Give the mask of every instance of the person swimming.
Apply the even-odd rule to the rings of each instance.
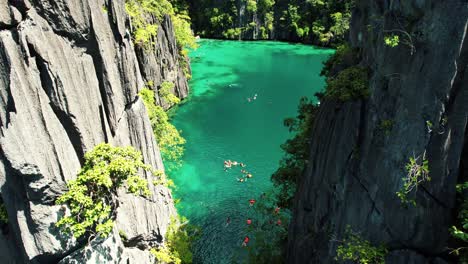
[[[276,223],[279,227],[282,223],[282,222],[279,218]]]
[[[240,166],[242,167],[246,167],[246,165],[244,163],[240,162]]]
[[[280,210],[280,207],[276,207],[275,210],[275,214],[278,214]]]
[[[255,204],[256,200],[254,199],[250,199],[249,202],[250,206],[253,206]]]
[[[246,221],[247,225],[251,225],[252,223],[252,221],[249,217]]]
[[[247,178],[252,178],[253,177],[252,174],[248,173],[247,176]]]
[[[246,247],[250,240],[248,236],[247,235],[244,239],[244,240],[242,244],[243,247]]]
[[[226,227],[231,223],[231,218],[229,217],[227,217],[226,222],[225,228]]]

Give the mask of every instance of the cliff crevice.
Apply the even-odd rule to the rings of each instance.
[[[170,17],[166,17],[161,21],[155,45],[148,49],[135,46],[130,35],[130,21],[125,11],[124,1],[98,1],[0,0],[0,186],[1,196],[8,214],[8,224],[2,224],[0,235],[0,258],[7,263],[126,263],[154,262],[154,257],[149,253],[149,249],[161,243],[172,216],[176,213],[169,189],[160,185],[154,186],[151,175],[145,174],[152,194],[150,198],[137,197],[122,191],[119,195],[114,231],[109,238],[93,240],[89,246],[86,241],[77,240],[62,232],[54,225],[63,214],[61,206],[55,205],[56,198],[65,191],[67,181],[75,178],[83,163],[83,155],[102,141],[121,146],[131,145],[142,153],[144,162],[156,169],[164,170],[161,157],[145,107],[137,93],[151,80],[157,85],[166,80],[175,82],[174,92],[180,99],[188,95],[188,85],[182,68]],[[119,233],[124,233],[129,242],[123,242]]]
[[[351,22],[350,36],[351,46],[360,50],[362,54],[359,64],[370,68],[370,97],[366,99],[344,102],[322,99],[319,112],[313,126],[310,159],[298,187],[293,218],[289,229],[288,258],[289,263],[331,263],[336,255],[336,250],[345,234],[347,226],[374,245],[384,244],[390,252],[387,256],[386,263],[452,263],[447,251],[450,244],[449,229],[455,222],[453,213],[456,208],[456,195],[455,186],[464,169],[462,151],[466,151],[466,132],[468,120],[468,92],[466,42],[468,6],[462,1],[371,1],[357,1]],[[403,180],[407,174],[405,167],[411,158],[424,157],[428,160],[431,180],[424,182],[408,195],[415,199],[416,205],[404,204],[395,193],[403,189]],[[395,47],[386,46],[384,38],[398,33],[401,42]]]

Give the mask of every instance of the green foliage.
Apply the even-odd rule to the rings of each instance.
[[[359,58],[359,52],[355,49],[351,48],[348,44],[344,44],[338,46],[335,53],[325,62],[320,75],[322,76],[329,77],[331,76],[331,71],[335,69],[349,67],[350,65],[354,65],[358,62]]]
[[[394,34],[393,35],[389,35],[384,37],[384,40],[386,45],[391,47],[395,47],[399,45],[399,36]]]
[[[184,138],[180,134],[178,130],[169,122],[169,118],[167,114],[161,106],[156,105],[154,95],[154,91],[146,88],[140,91],[139,95],[141,96],[146,107],[153,130],[155,136],[162,153],[163,158],[172,161],[179,161],[183,155],[184,151],[184,146],[186,142]]]
[[[193,33],[190,27],[190,19],[187,13],[188,12],[181,7],[182,3],[174,2],[177,6],[176,10],[181,13],[176,13],[170,1],[166,0],[126,0],[125,5],[126,11],[131,18],[133,29],[133,38],[134,42],[147,48],[152,46],[157,35],[158,26],[156,21],[162,21],[164,15],[169,15],[173,23],[176,40],[179,50],[182,50],[186,48],[196,48],[197,46]],[[153,18],[157,18],[155,22]]]
[[[198,47],[197,43],[190,26],[191,26],[190,21],[190,17],[186,15],[174,15],[173,14],[172,19],[176,41],[180,51],[181,50],[188,48],[194,49]]]
[[[256,0],[247,0],[246,10],[249,12],[253,12],[252,13],[257,11],[257,4]]]
[[[279,33],[276,37],[293,41],[302,41],[325,45],[335,45],[343,42],[348,29],[354,1],[330,0],[326,1],[322,0],[246,0],[239,1],[235,0],[216,1],[208,0],[201,0],[192,6],[192,16],[197,33],[205,37],[225,38],[234,39],[238,38],[242,30],[244,36],[251,36],[256,28],[258,33],[258,38],[265,39],[273,36],[273,29]],[[246,12],[242,19],[239,17],[241,4],[245,3]],[[255,27],[249,26],[254,21]]]
[[[394,121],[390,119],[384,119],[386,120],[382,120],[379,125],[379,129],[385,133],[385,135],[391,134],[390,133],[393,128],[394,122]]]
[[[159,94],[163,100],[167,103],[171,105],[176,105],[180,103],[180,99],[173,94],[172,91],[175,86],[174,83],[166,81],[164,81],[161,85],[161,87],[159,91]]]
[[[458,221],[450,228],[450,232],[455,239],[457,240],[459,247],[451,251],[450,253],[459,257],[459,263],[467,263],[468,259],[468,200],[466,197],[466,191],[468,188],[468,180],[460,184],[457,184],[456,189],[459,197],[461,201],[461,204],[458,210]]]
[[[348,227],[345,234],[345,237],[337,249],[337,255],[335,259],[338,261],[352,261],[356,263],[365,264],[385,264],[385,257],[389,251],[382,245],[377,247],[371,245],[369,241],[363,239],[357,234],[353,233],[351,229]]]
[[[421,158],[421,156],[415,157],[411,157],[405,168],[406,168],[407,174],[403,181],[403,185],[402,189],[395,194],[400,198],[401,202],[405,205],[409,203],[416,205],[416,200],[408,198],[408,194],[417,189],[417,188],[421,183],[432,180],[429,176],[429,163],[425,156],[425,152]]]
[[[276,172],[274,172],[271,178],[275,186],[279,191],[277,201],[278,199],[278,205],[284,208],[290,208],[292,204],[292,200],[296,187],[297,182],[307,162],[309,156],[310,142],[310,134],[312,127],[318,108],[319,107],[315,105],[305,97],[300,100],[298,114],[296,118],[291,118],[285,119],[284,124],[294,136],[281,145],[281,147],[285,153]]]
[[[119,230],[119,232],[118,232],[120,237],[122,241],[127,241],[128,239],[127,235],[126,234],[123,230]]]
[[[254,207],[254,223],[248,227],[246,232],[252,234],[253,238],[251,243],[249,246],[248,263],[267,263],[276,264],[285,263],[285,256],[284,251],[287,241],[287,227],[292,213],[287,209],[283,208],[276,214],[275,209],[277,206],[277,199],[278,193],[273,189],[258,199]],[[282,224],[277,226],[277,220],[281,220]]]
[[[348,9],[347,12],[343,13],[341,12],[337,12],[330,15],[334,22],[334,23],[330,28],[330,32],[332,32],[334,36],[338,36],[343,37],[345,34],[349,29],[349,25],[351,17],[351,13]]]
[[[242,32],[242,28],[231,28],[223,32],[223,36],[228,39],[235,39],[239,38]]]
[[[161,262],[168,263],[173,263],[177,264],[184,263],[192,263],[193,255],[191,251],[192,243],[200,237],[200,232],[199,228],[189,224],[186,218],[171,218],[171,221],[166,233],[165,245],[158,248],[151,249],[151,253]]]
[[[364,99],[368,97],[370,93],[368,86],[368,69],[364,67],[356,66],[351,66],[339,72],[336,76],[327,78],[327,85],[325,95],[326,97],[336,99],[342,102],[353,100]]]
[[[119,188],[125,185],[130,193],[149,196],[150,194],[146,180],[139,176],[139,170],[143,170],[151,172],[151,167],[143,163],[142,156],[139,152],[132,147],[113,147],[106,143],[101,143],[91,151],[85,154],[85,162],[76,179],[72,180],[67,183],[68,191],[59,197],[56,201],[57,204],[67,204],[70,209],[70,215],[66,215],[57,222],[56,226],[63,228],[67,232],[71,232],[77,238],[81,237],[86,234],[99,235],[105,237],[112,231],[113,223],[114,211],[116,207],[116,193]]]
[[[7,224],[8,222],[8,216],[5,204],[4,203],[2,198],[0,198],[0,225],[3,224]]]

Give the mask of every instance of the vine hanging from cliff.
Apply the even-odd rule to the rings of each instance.
[[[163,158],[170,161],[179,162],[184,153],[184,146],[186,142],[184,138],[180,134],[178,130],[169,122],[169,118],[167,114],[162,107],[156,104],[154,95],[154,91],[147,88],[145,88],[140,91],[139,95],[141,96],[146,107],[153,130],[155,136],[162,153]],[[167,92],[165,89],[162,93]]]

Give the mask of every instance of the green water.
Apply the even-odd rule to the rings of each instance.
[[[238,256],[243,238],[247,235],[245,225],[252,212],[248,200],[257,197],[271,187],[270,176],[276,169],[282,154],[280,146],[289,136],[287,129],[283,125],[283,118],[295,116],[299,99],[303,96],[311,97],[323,88],[324,80],[319,75],[323,62],[333,51],[306,46],[275,42],[245,42],[210,40],[202,40],[198,49],[190,54],[193,78],[190,83],[191,94],[187,102],[176,110],[173,122],[187,140],[186,151],[181,168],[170,173],[177,187],[173,195],[183,200],[177,205],[180,214],[185,216],[193,223],[203,227],[203,236],[195,246],[194,263],[230,263],[234,253]],[[242,175],[238,168],[225,172],[223,168],[223,162],[228,159],[242,162],[247,165],[246,170],[252,173],[253,177],[242,183],[235,179]],[[231,217],[231,224],[226,226],[227,217]],[[256,100],[248,102],[247,98],[252,98],[257,94]]]

